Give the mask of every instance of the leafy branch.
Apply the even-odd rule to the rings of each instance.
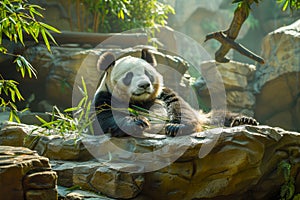
[[[77,21],[76,28],[80,31],[107,32],[121,32],[135,28],[154,27],[158,24],[164,26],[167,22],[168,14],[174,14],[175,12],[173,8],[169,4],[162,3],[157,0],[108,0],[97,0],[99,1],[91,0],[68,0],[70,20],[71,26],[73,30],[73,25],[71,9],[75,3],[76,11]]]
[[[91,114],[91,101],[89,100],[87,88],[84,80],[82,77],[82,88],[78,87],[83,97],[80,101],[77,106],[65,109],[64,111],[60,111],[58,107],[54,106],[51,113],[46,113],[51,116],[51,120],[48,122],[38,116],[36,116],[38,120],[42,123],[42,127],[52,130],[57,131],[60,135],[64,136],[65,134],[72,133],[78,138],[82,133],[87,133],[89,130],[93,135],[93,129],[92,124],[96,114]]]
[[[282,11],[286,11],[288,7],[292,12],[295,10],[299,9],[300,7],[300,0],[277,0],[277,3],[282,5]]]
[[[51,53],[50,42],[57,44],[55,40],[51,35],[50,31],[60,33],[60,31],[53,27],[49,25],[38,20],[38,18],[43,18],[43,16],[40,12],[43,8],[38,5],[30,4],[25,0],[2,0],[0,3],[0,53],[9,56],[15,57],[13,63],[15,63],[17,67],[17,71],[21,73],[23,79],[27,73],[30,78],[34,77],[37,78],[36,71],[30,63],[21,55],[16,54],[7,51],[9,50],[4,46],[3,39],[7,39],[12,42],[16,43],[20,43],[25,47],[24,34],[29,36],[33,38],[36,43],[40,42],[39,41],[39,37],[43,38],[43,40],[48,50]],[[3,108],[8,107],[12,108],[10,118],[10,120],[15,119],[19,121],[17,114],[17,107],[15,106],[16,96],[19,101],[24,99],[20,93],[17,87],[18,83],[13,80],[5,80],[1,75],[0,86],[0,104]],[[10,100],[6,100],[3,96],[4,93]]]
[[[2,45],[2,39],[5,35],[10,41],[12,41],[16,43],[20,42],[25,47],[24,38],[24,33],[33,38],[36,43],[40,42],[39,41],[39,36],[41,35],[48,50],[51,51],[50,46],[49,39],[55,44],[57,43],[49,31],[54,31],[52,32],[60,33],[60,31],[53,27],[49,25],[38,20],[37,17],[43,18],[43,16],[40,12],[40,10],[44,10],[43,8],[37,5],[30,4],[26,3],[28,1],[22,0],[4,0],[0,2],[0,46],[3,54],[8,50]]]

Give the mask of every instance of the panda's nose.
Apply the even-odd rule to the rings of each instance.
[[[138,86],[140,88],[147,89],[150,85],[150,83],[146,82],[141,82],[143,83],[139,83]]]

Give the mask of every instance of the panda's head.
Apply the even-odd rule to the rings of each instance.
[[[143,49],[141,54],[141,58],[129,56],[124,57],[120,59],[116,60],[114,55],[111,53],[106,53],[101,56],[98,61],[97,66],[99,70],[105,70],[106,74],[105,83],[101,86],[100,90],[109,92],[116,98],[122,101],[128,101],[132,103],[137,102],[144,102],[153,101],[161,92],[163,84],[163,79],[161,75],[155,70],[156,62],[155,57],[147,49]]]

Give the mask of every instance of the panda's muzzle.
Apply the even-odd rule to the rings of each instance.
[[[151,86],[150,85],[150,84],[151,83],[146,82],[138,84],[138,88],[146,89]]]
[[[153,88],[152,88],[150,83],[148,82],[142,82],[137,85],[137,90],[133,92],[133,95],[138,96],[145,94],[151,94],[153,92]]]

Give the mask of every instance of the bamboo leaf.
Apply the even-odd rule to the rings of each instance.
[[[43,39],[48,51],[51,52],[51,50],[49,42],[47,36],[45,32],[45,29],[41,28],[40,30],[41,36],[42,34]]]
[[[33,7],[37,7],[36,5],[34,6],[33,4],[31,7],[30,5],[29,11],[32,18],[35,18],[35,14],[36,15],[43,18],[43,17],[44,16]],[[43,7],[38,6],[40,9],[45,10],[41,8]]]
[[[45,31],[47,35],[51,40],[54,44],[58,45],[54,38],[49,32],[50,31],[45,30]]]
[[[21,123],[19,116],[18,117],[17,113],[15,108],[13,111],[12,109],[13,117],[16,121],[16,122]]]
[[[8,121],[11,121],[12,123],[13,119],[14,119],[12,109],[10,112]]]
[[[76,107],[70,107],[72,108],[68,108],[63,111],[65,112],[72,112],[78,110],[78,108]]]
[[[19,23],[16,27],[19,39],[19,40],[24,47],[25,45],[23,41],[23,34],[22,29],[20,24]]]
[[[286,0],[282,8],[282,11],[286,11],[287,8],[289,4],[289,0]]]
[[[44,119],[37,115],[34,116],[42,123],[45,124],[49,123],[48,122],[44,120]]]
[[[10,97],[13,102],[15,102],[15,98],[16,94],[15,96],[16,93],[14,89],[10,88],[9,91],[10,89]]]
[[[82,81],[83,91],[84,92],[83,95],[84,97],[87,93],[87,88],[83,77],[81,77]]]
[[[52,31],[57,33],[61,33],[59,30],[52,26],[48,24],[41,22],[39,23],[45,28]]]

